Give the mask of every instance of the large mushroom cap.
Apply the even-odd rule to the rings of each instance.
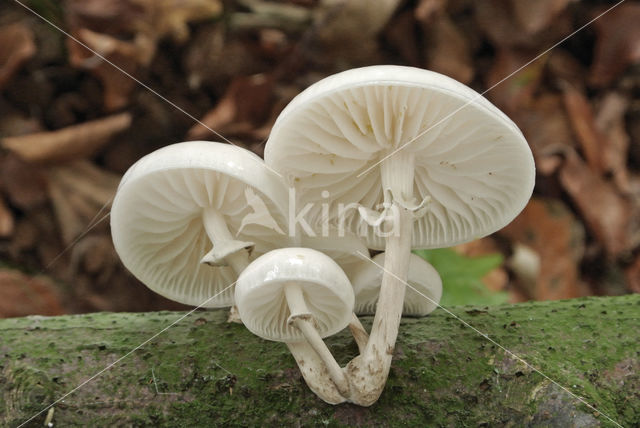
[[[442,281],[437,271],[426,261],[415,254],[411,254],[407,279],[409,285],[406,289],[402,312],[404,316],[425,316],[437,308],[442,295]],[[373,315],[376,311],[376,307],[380,291],[383,273],[381,266],[385,264],[385,253],[377,254],[371,261],[362,261],[361,266],[352,277],[355,296],[355,303],[354,312],[359,315]]]
[[[242,320],[246,327],[255,334],[266,339],[283,342],[298,342],[306,340],[301,331],[287,322],[291,313],[285,297],[284,287],[290,283],[298,284],[302,289],[307,308],[314,318],[318,332],[322,338],[330,336],[345,328],[349,323],[352,315],[354,300],[353,290],[347,276],[331,258],[320,252],[307,248],[284,248],[275,250],[263,255],[251,263],[240,275],[236,284],[235,299]]]
[[[248,200],[260,199],[275,222],[282,225],[287,201],[286,191],[277,176],[268,170],[261,159],[248,151],[228,144],[198,141],[175,144],[162,148],[142,158],[131,167],[121,180],[111,211],[111,230],[115,248],[124,264],[137,278],[154,291],[172,300],[187,304],[209,307],[229,306],[233,304],[233,287],[212,298],[234,282],[236,275],[230,266],[214,267],[201,264],[201,259],[212,247],[203,225],[202,214],[205,208],[213,207],[223,215],[230,231],[238,241],[248,241],[255,244],[252,256],[257,256],[279,246],[280,235],[266,222],[245,222],[255,212]]]
[[[415,156],[414,197],[417,202],[430,198],[426,213],[414,223],[412,248],[432,248],[455,245],[492,233],[509,223],[524,207],[532,192],[535,174],[532,154],[522,134],[512,121],[478,93],[455,80],[434,72],[402,66],[372,66],[343,72],[319,81],[298,95],[284,110],[275,123],[265,150],[265,162],[286,177],[299,193],[299,208],[310,202],[315,204],[308,217],[311,222],[319,219],[327,190],[331,196],[331,219],[339,222],[339,206],[355,203],[377,210],[385,198],[378,163],[402,147],[401,151]],[[366,226],[363,233],[369,248],[384,249],[385,238],[376,234],[371,226]],[[354,206],[344,217],[349,228],[357,231],[361,220]]]

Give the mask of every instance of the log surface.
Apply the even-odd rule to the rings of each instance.
[[[56,426],[353,426],[399,426],[617,426],[603,415],[586,406],[556,384],[440,308],[428,317],[402,321],[388,384],[379,401],[368,409],[352,405],[328,406],[308,390],[284,344],[269,342],[254,336],[241,325],[225,323],[226,311],[168,312],[142,313],[107,313],[53,317],[38,316],[0,320],[0,425],[16,427],[41,412],[23,426],[42,427],[46,420]],[[530,303],[483,308],[453,307],[453,313],[551,378],[623,426],[640,426],[640,294],[627,296]],[[344,365],[357,354],[357,347],[347,331],[326,340],[337,360]],[[116,364],[66,397],[69,392],[117,360]],[[52,410],[41,411],[58,399]],[[362,322],[369,328],[370,318]]]

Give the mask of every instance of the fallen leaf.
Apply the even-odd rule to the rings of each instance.
[[[27,60],[29,60],[36,52],[36,47],[32,31],[25,25],[21,23],[14,23],[0,28],[0,91],[4,88],[13,76]]]
[[[496,57],[486,77],[486,86],[491,89],[486,93],[491,101],[509,114],[513,114],[521,108],[529,106],[542,78],[542,74],[548,57],[544,56],[525,66],[536,55],[526,50],[515,50],[508,48],[503,48],[498,50]]]
[[[594,58],[590,69],[589,82],[596,87],[603,87],[608,85],[630,65],[640,61],[640,15],[640,5],[636,2],[625,2],[608,13],[598,19],[594,23],[597,36],[594,52]]]
[[[259,73],[263,71],[273,69],[273,65],[264,60],[260,55],[255,54],[247,55],[247,50],[251,52],[253,41],[236,34],[229,34],[223,24],[202,27],[195,32],[191,42],[187,44],[183,62],[187,82],[190,89],[197,90],[202,86],[215,89],[217,93],[227,87],[232,78],[239,76],[247,76]],[[215,67],[210,66],[215,63]]]
[[[17,317],[21,317],[31,315],[44,315],[51,316],[64,314],[65,312],[57,290],[53,282],[43,277],[31,277],[14,270],[0,270],[0,318]]]
[[[512,114],[512,118],[521,129],[529,144],[537,161],[543,158],[547,155],[549,150],[558,147],[571,147],[575,146],[575,141],[568,117],[564,108],[561,96],[549,93],[544,93],[530,102],[530,105],[518,109]]]
[[[137,84],[129,75],[135,75],[139,67],[147,61],[152,50],[139,48],[133,43],[119,40],[111,36],[84,29],[79,29],[76,35],[79,40],[89,47],[91,51],[71,39],[67,39],[67,46],[69,53],[69,61],[73,66],[87,70],[95,76],[103,85],[104,106],[107,111],[113,111],[128,105],[130,95]],[[95,55],[92,51],[97,52],[101,57]]]
[[[487,36],[494,46],[505,47],[515,46],[531,48],[546,48],[571,33],[573,25],[568,14],[555,14],[552,25],[539,28],[540,22],[548,18],[544,17],[532,25],[527,22],[522,24],[522,20],[529,21],[525,16],[530,14],[527,10],[523,11],[527,6],[516,8],[512,7],[510,0],[486,0],[473,3],[475,11],[475,18],[480,28]],[[529,5],[528,7],[543,10],[552,1],[548,0],[539,0],[543,4],[538,7]]]
[[[567,6],[572,0],[537,0],[533,1],[527,0],[511,0],[510,2],[513,9],[513,13],[520,27],[528,34],[534,34],[549,27],[555,23],[554,21],[561,12],[565,10]]]
[[[24,252],[31,250],[36,246],[39,237],[37,227],[31,219],[27,217],[23,217],[16,219],[13,233],[7,249],[8,249],[8,253],[12,259],[16,260],[20,259],[24,260],[23,256]]]
[[[384,31],[384,39],[387,44],[398,52],[401,58],[405,61],[407,65],[418,67],[422,64],[422,56],[415,35],[418,28],[414,13],[410,10],[405,10],[393,18],[389,25],[387,25]]]
[[[604,96],[597,111],[595,121],[595,127],[606,137],[603,141],[601,161],[604,173],[613,177],[614,182],[620,191],[625,194],[631,194],[631,188],[628,170],[628,158],[630,138],[626,130],[625,116],[629,105],[629,101],[627,97],[615,92],[610,92]]]
[[[107,285],[111,277],[120,263],[117,253],[115,251],[110,235],[106,234],[89,235],[76,244],[71,251],[70,272],[72,278],[76,277],[81,271],[91,275],[95,281],[95,285],[102,286]]]
[[[147,11],[144,6],[144,3],[133,0],[65,0],[65,18],[70,28],[74,29],[83,28],[88,28],[101,33],[116,35],[117,34],[127,34],[131,35],[140,25],[139,23],[147,19]]]
[[[142,35],[152,40],[157,41],[167,36],[172,36],[177,42],[183,42],[189,35],[188,23],[192,22],[215,18],[222,13],[222,3],[218,0],[67,0],[65,8],[67,20],[73,29],[86,28],[101,33],[113,35],[128,36],[133,39]]]
[[[2,138],[1,146],[13,152],[25,161],[41,163],[54,163],[89,157],[94,154],[109,141],[112,136],[130,127],[132,118],[128,112],[119,114],[54,131],[37,133],[20,136]]]
[[[399,4],[400,0],[378,0],[373,8],[369,0],[322,0],[314,12],[315,41],[323,48],[318,51],[314,60],[325,63],[329,62],[335,63],[336,59],[347,59],[351,65],[370,61],[376,54],[377,48],[377,36],[389,21]]]
[[[610,256],[615,257],[630,248],[628,238],[632,232],[630,220],[631,206],[629,202],[617,192],[613,184],[607,182],[587,166],[573,150],[568,149],[565,154],[565,160],[560,170],[559,177],[562,185],[576,205],[588,228],[602,245]]]
[[[15,111],[11,111],[8,106],[0,105],[0,109],[3,113],[0,116],[0,135],[5,136],[12,136],[23,135],[42,131],[42,125],[37,119],[28,117]]]
[[[635,293],[640,293],[640,256],[637,256],[633,262],[625,271],[625,275],[629,290]]]
[[[48,190],[54,209],[58,226],[64,242],[68,244],[90,228],[107,213],[120,180],[119,176],[102,170],[87,161],[77,161],[63,166],[52,167],[48,172],[49,182]]]
[[[550,80],[562,82],[570,82],[576,87],[580,87],[581,88],[586,86],[586,73],[585,66],[579,61],[568,51],[560,47],[556,47],[547,54],[548,59],[546,63],[546,71]]]
[[[187,133],[187,139],[195,139],[212,138],[212,133],[208,127],[224,135],[235,135],[248,133],[256,128],[266,120],[265,115],[269,113],[269,105],[272,95],[274,81],[272,77],[264,74],[259,74],[247,77],[237,77],[232,81],[223,97],[218,103],[215,108],[205,115],[201,120],[207,127],[198,122]]]
[[[426,21],[430,19],[435,15],[445,12],[447,0],[420,0],[418,4],[414,10],[414,14],[417,20],[422,21]]]
[[[606,137],[596,128],[593,110],[586,96],[580,91],[569,84],[565,84],[563,90],[563,100],[573,129],[588,165],[595,172],[599,174],[603,174],[602,153],[602,149],[605,145],[605,141]]]
[[[577,265],[581,259],[584,251],[584,233],[578,220],[572,215],[571,211],[558,200],[532,198],[520,215],[510,224],[498,233],[516,243],[514,247],[514,255],[517,254],[517,245],[521,245],[532,250],[539,259],[539,268],[535,269],[536,257],[526,257],[530,261],[516,263],[524,263],[529,266],[517,266],[521,279],[520,284],[529,297],[536,300],[552,300],[577,297],[579,293],[579,276]],[[533,282],[531,270],[539,272]],[[512,266],[515,261],[511,260]]]
[[[149,31],[155,32],[159,39],[169,35],[178,43],[186,41],[189,35],[189,23],[214,18],[218,16],[222,13],[222,3],[218,0],[135,0],[135,2],[143,5],[147,11],[147,16],[151,18]]]
[[[431,19],[422,22],[422,28],[426,35],[426,62],[427,68],[453,78],[463,83],[468,84],[473,78],[474,70],[468,41],[458,27],[447,14],[437,14]]]
[[[189,23],[219,16],[222,11],[222,4],[217,0],[94,0],[87,1],[69,0],[66,7],[67,18],[72,34],[88,47],[128,74],[134,76],[140,68],[149,66],[156,52],[158,42],[170,35],[178,43],[185,42],[189,35]],[[136,83],[133,79],[75,41],[68,38],[67,45],[70,55],[70,63],[77,67],[89,70],[101,81],[104,87],[104,104],[107,111],[114,111],[129,104],[129,97]]]
[[[26,162],[14,155],[10,154],[0,158],[0,181],[2,181],[4,191],[8,199],[13,206],[24,211],[29,211],[45,204],[48,198],[46,191],[47,181],[44,173],[44,169],[40,166],[30,164]]]
[[[11,211],[4,201],[4,199],[0,197],[0,238],[5,238],[10,237],[13,233],[15,224],[13,215]]]

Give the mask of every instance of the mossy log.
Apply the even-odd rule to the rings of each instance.
[[[403,319],[388,383],[380,400],[369,408],[347,405],[328,406],[308,390],[284,344],[257,339],[241,325],[225,323],[226,311],[198,311],[188,315],[176,312],[97,314],[54,317],[38,317],[0,320],[0,426],[42,426],[47,422],[59,427],[80,426],[388,426],[616,426],[606,415],[624,427],[640,425],[640,294],[609,298],[592,298],[480,308],[454,307],[453,313],[545,374],[548,379],[441,309],[422,319]],[[326,340],[339,361],[344,364],[358,352],[350,335],[345,332]],[[553,382],[549,377],[599,410],[589,408]],[[64,395],[117,360],[115,364],[69,395]]]

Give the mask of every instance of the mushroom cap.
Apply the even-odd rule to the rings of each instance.
[[[418,202],[430,197],[426,213],[414,223],[412,235],[412,248],[435,248],[455,245],[487,235],[505,226],[523,209],[533,190],[535,174],[533,156],[523,135],[512,121],[482,96],[466,86],[444,75],[411,67],[385,65],[352,69],[321,80],[300,93],[280,114],[273,128],[265,149],[265,162],[283,175],[298,192],[299,207],[313,203],[306,220],[315,227],[322,216],[322,204],[330,201],[330,217],[332,222],[339,222],[339,207],[355,203],[375,210],[385,200],[378,162],[399,148],[415,156],[414,196]],[[385,241],[371,226],[363,225],[357,209],[353,206],[344,217],[347,228],[362,235],[370,249],[384,249]],[[327,190],[331,196],[331,201],[323,197]]]
[[[424,316],[434,311],[442,296],[442,281],[437,271],[424,259],[412,253],[410,258],[407,282],[411,287],[406,287],[403,308],[403,316]],[[375,313],[381,285],[383,270],[378,266],[384,266],[385,254],[381,252],[372,259],[374,263],[363,261],[361,267],[352,277],[352,282],[355,294],[355,307],[354,312],[359,315],[371,315]]]
[[[202,264],[201,259],[212,247],[202,222],[202,212],[207,207],[214,207],[222,214],[231,234],[238,240],[254,242],[253,258],[281,245],[288,238],[261,224],[241,225],[242,220],[253,212],[247,201],[248,192],[262,200],[274,220],[284,225],[287,199],[286,190],[277,176],[267,168],[259,157],[242,148],[220,143],[196,141],[175,144],[160,149],[138,160],[124,175],[118,188],[111,211],[111,232],[116,251],[129,271],[152,290],[172,300],[185,304],[212,307],[232,306],[233,302],[233,286],[209,301],[207,300],[233,283],[237,276],[230,266],[214,267]]]
[[[345,328],[351,320],[354,302],[353,289],[345,273],[330,257],[318,251],[307,248],[283,248],[271,251],[254,260],[239,276],[235,291],[235,300],[242,320],[246,327],[256,335],[269,340],[284,342],[298,342],[306,340],[301,332],[294,326],[288,324],[288,319],[291,314],[285,296],[284,286],[290,283],[298,284],[302,288],[306,304],[316,323],[316,327],[321,337],[330,336]]]
[[[369,250],[362,240],[352,233],[346,232],[342,234],[338,231],[330,228],[328,236],[319,236],[311,237],[305,234],[301,238],[301,246],[320,251],[328,256],[338,264],[346,274],[348,278],[352,278],[352,274],[360,267],[364,259],[369,257]]]

